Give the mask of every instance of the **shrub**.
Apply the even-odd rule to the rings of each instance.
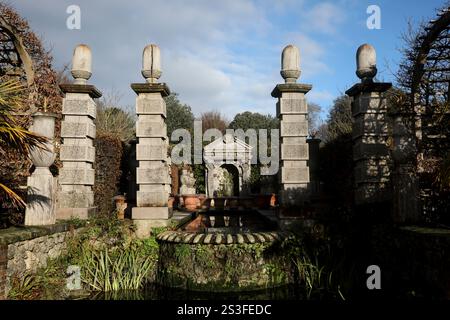
[[[121,174],[121,160],[123,151],[123,147],[122,143],[118,137],[110,134],[98,134],[95,141],[96,152],[94,198],[94,202],[100,215],[106,215],[114,210],[112,198],[118,193]]]

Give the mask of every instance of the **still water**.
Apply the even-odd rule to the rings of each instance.
[[[283,300],[302,299],[301,295],[298,289],[293,286],[286,286],[261,290],[260,291],[224,293],[204,292],[188,291],[175,288],[170,288],[154,285],[147,285],[143,290],[134,290],[111,292],[103,292],[95,293],[87,298],[91,300]]]

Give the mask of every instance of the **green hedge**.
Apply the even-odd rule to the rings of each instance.
[[[120,178],[121,178],[121,162],[123,151],[123,145],[120,139],[112,135],[104,134],[97,134],[95,141],[96,152],[95,163],[95,174],[94,197],[94,202],[98,213],[104,215],[110,213],[114,210],[113,197],[118,194]]]

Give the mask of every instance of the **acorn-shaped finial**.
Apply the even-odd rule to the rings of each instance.
[[[75,80],[74,83],[77,84],[86,84],[88,79],[90,78],[92,74],[91,70],[92,58],[91,50],[88,45],[83,44],[79,44],[74,50],[72,62],[72,66],[71,73]]]
[[[154,44],[150,44],[145,47],[143,52],[142,63],[142,74],[148,83],[156,83],[162,74],[161,69],[161,65],[160,50],[158,46]]]
[[[299,50],[296,46],[292,45],[288,45],[283,49],[281,59],[281,68],[280,75],[285,79],[285,83],[295,83],[298,78],[299,78],[300,74],[300,55]]]
[[[366,81],[372,82],[377,73],[376,62],[376,52],[373,46],[366,44],[362,44],[358,49],[356,55],[357,70],[356,73],[357,75],[363,82]]]

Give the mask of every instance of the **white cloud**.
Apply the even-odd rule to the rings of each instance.
[[[67,30],[65,26],[66,8],[74,1],[68,0],[42,0],[38,2],[18,0],[16,6],[20,13],[30,20],[31,25],[52,47],[56,65],[60,66],[70,61],[74,46],[79,43],[86,43],[91,46],[93,53],[93,75],[90,82],[105,92],[114,87],[123,94],[123,104],[134,105],[135,95],[129,84],[144,81],[140,73],[142,49],[149,43],[156,43],[161,47],[163,73],[161,81],[167,82],[170,88],[180,94],[181,101],[190,104],[196,114],[211,109],[217,109],[231,118],[238,112],[247,110],[274,114],[276,100],[270,96],[273,87],[282,80],[279,74],[281,49],[290,42],[301,48],[301,80],[329,72],[330,68],[325,64],[325,44],[313,40],[303,29],[295,32],[280,31],[283,26],[271,24],[274,6],[279,14],[302,8],[303,0],[279,0],[274,4],[270,1],[227,1],[137,0],[128,5],[118,0],[104,2],[76,0],[82,11],[82,29],[78,31]],[[330,3],[317,6],[307,12],[308,19],[326,19],[321,23],[327,31],[340,21],[328,14],[336,7]]]
[[[314,6],[311,10],[306,12],[304,16],[305,20],[303,26],[309,30],[321,33],[332,34],[336,34],[340,25],[344,22],[346,17],[344,12],[338,5],[328,2],[323,2]]]
[[[322,73],[326,73],[330,71],[330,69],[324,61],[324,56],[326,52],[325,48],[322,44],[303,33],[294,33],[286,35],[286,38],[290,39],[291,43],[295,45],[299,48],[300,54],[300,68],[302,72],[300,78],[306,78],[321,74]]]
[[[308,99],[309,101],[317,103],[322,106],[328,106],[335,98],[335,96],[330,92],[326,90],[317,90],[313,88],[308,94]]]

